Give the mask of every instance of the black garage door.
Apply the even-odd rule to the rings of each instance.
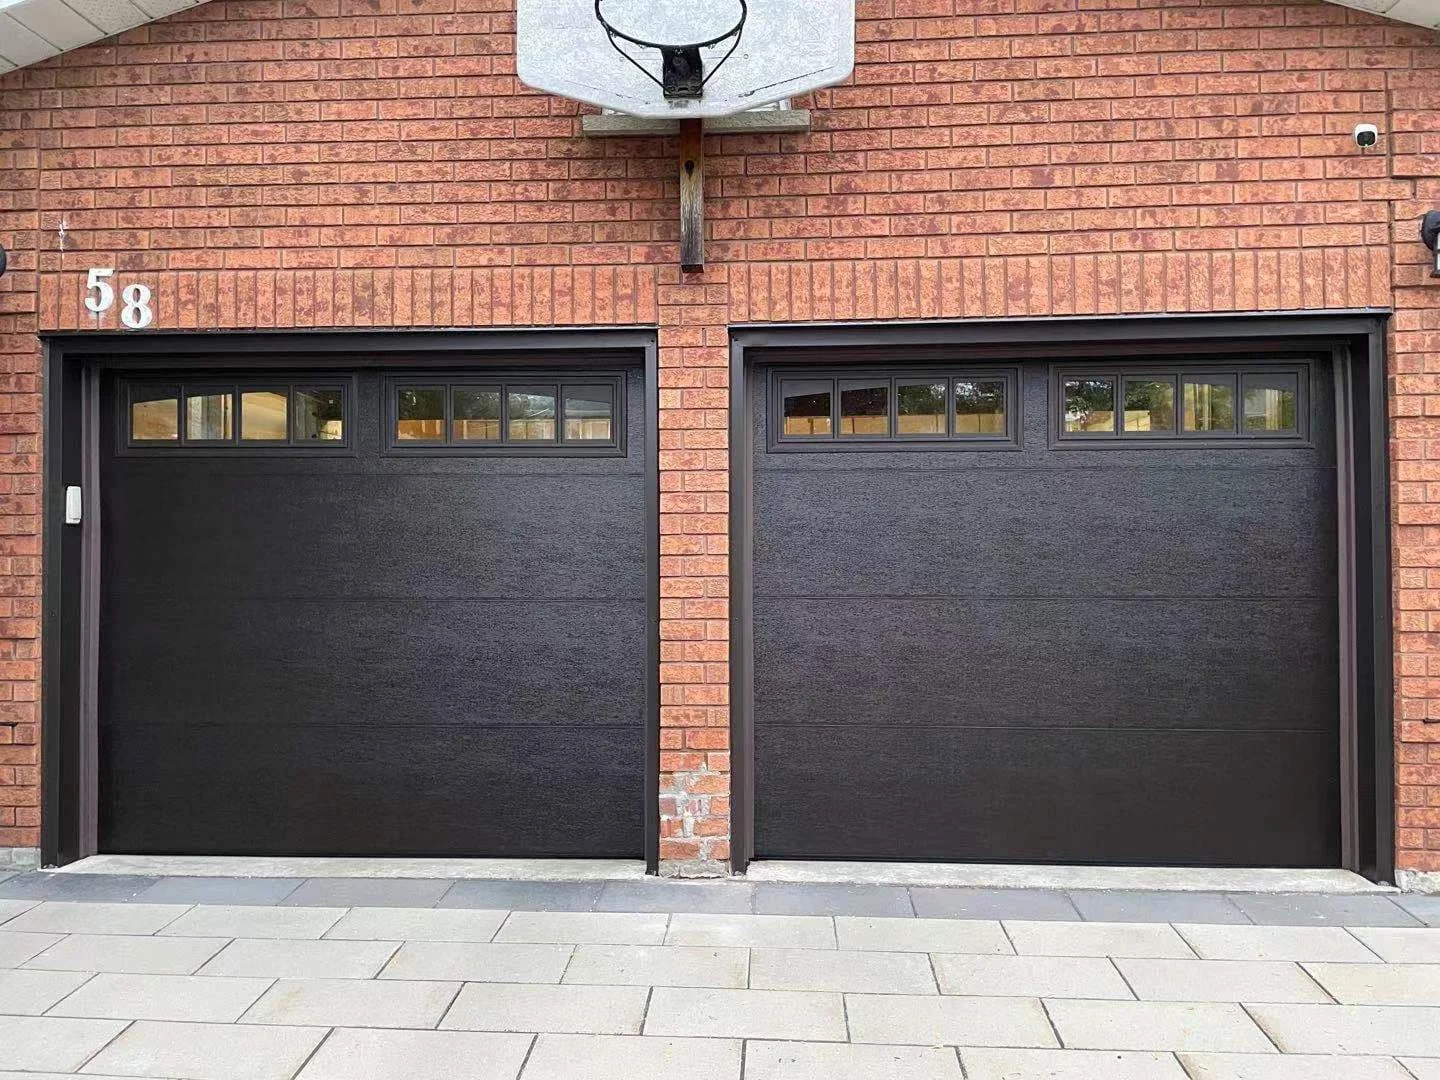
[[[642,382],[638,372],[533,370],[414,373],[144,375],[107,382],[103,460],[103,604],[100,665],[100,849],[113,852],[534,856],[637,856],[643,843],[647,652],[646,515]]]
[[[755,430],[753,493],[753,710],[756,856],[1240,865],[1336,865],[1339,858],[1336,493],[1331,368],[1317,359],[1089,365],[1037,362],[979,367],[761,368],[750,391]]]

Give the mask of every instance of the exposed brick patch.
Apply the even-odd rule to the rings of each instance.
[[[0,79],[0,239],[13,254],[0,307],[0,847],[37,842],[37,330],[97,326],[79,305],[84,268],[107,264],[154,287],[158,329],[658,324],[660,334],[662,514],[662,853],[672,873],[719,872],[729,855],[727,325],[745,321],[962,318],[1392,306],[1400,865],[1440,871],[1440,647],[1440,284],[1426,275],[1413,223],[1440,202],[1440,38],[1330,4],[1071,0],[861,0],[855,79],[814,96],[816,130],[808,134],[727,136],[708,140],[709,273],[684,279],[675,270],[674,145],[664,140],[587,140],[572,104],[525,91],[513,78],[512,0],[214,0],[210,4]],[[1349,133],[1363,119],[1382,128],[1377,152],[1358,154]]]

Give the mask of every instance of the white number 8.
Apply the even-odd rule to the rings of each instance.
[[[127,286],[121,294],[124,304],[121,314],[121,321],[128,329],[144,329],[153,322],[153,312],[149,305],[152,295],[149,287],[138,283]]]

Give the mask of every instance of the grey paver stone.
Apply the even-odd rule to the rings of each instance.
[[[48,1017],[0,1016],[0,1068],[21,1071],[41,1071],[72,1072],[124,1030],[126,1025],[121,1021]]]
[[[910,891],[915,914],[921,917],[976,919],[1077,920],[1079,916],[1068,896],[1064,892],[1033,889],[994,889],[913,887]]]
[[[37,1016],[43,1014],[90,978],[90,973],[69,971],[0,970],[0,1014]]]
[[[1066,1048],[1109,1050],[1252,1052],[1274,1052],[1271,1042],[1237,1003],[1114,1002],[1051,999],[1045,1006]]]
[[[1250,1012],[1284,1053],[1440,1057],[1440,1008],[1324,1005],[1257,1004],[1249,1007]]]
[[[1198,1053],[1179,1056],[1193,1080],[1415,1080],[1394,1059],[1382,1057],[1259,1054],[1255,1055]]]
[[[50,1015],[130,1020],[157,1020],[229,1023],[236,1021],[271,985],[271,980],[262,978],[217,978],[187,975],[143,975],[106,973],[97,975],[53,1008]]]
[[[114,1073],[118,1075],[174,1078],[178,1080],[290,1080],[326,1034],[325,1028],[270,1027],[184,1023],[140,1022],[131,1026],[85,1066],[85,1075]]]
[[[662,913],[615,913],[514,911],[510,915],[494,937],[497,942],[577,944],[660,944],[664,939],[668,917]]]
[[[1419,1058],[1405,1057],[1400,1060],[1413,1076],[1415,1080],[1440,1080],[1440,1057],[1430,1058]],[[1411,1080],[1407,1076],[1406,1080]]]
[[[1013,954],[1014,950],[998,921],[936,919],[924,918],[856,918],[840,916],[834,920],[839,948],[843,950],[863,950],[1001,954]]]
[[[12,933],[0,930],[0,968],[17,967],[39,953],[63,939],[62,935],[35,933]]]
[[[461,942],[412,941],[404,944],[380,973],[381,979],[448,980],[479,982],[511,982],[554,983],[560,980],[575,947],[570,945]]]
[[[851,1040],[857,1043],[1034,1047],[1056,1047],[1056,1039],[1039,1001],[1029,998],[935,997],[894,995],[846,995],[846,1002]]]
[[[592,911],[600,897],[605,883],[600,881],[553,882],[463,880],[455,883],[439,901],[437,906],[443,908],[478,908],[496,910],[569,911]]]
[[[840,994],[806,992],[656,987],[653,993],[645,1025],[645,1035],[836,1041],[846,1040],[846,1026],[843,1002]]]
[[[823,916],[749,915],[679,913],[672,916],[665,944],[747,947],[835,948],[836,941],[833,920]]]
[[[741,1073],[741,1043],[736,1040],[716,1038],[674,1038],[556,1034],[540,1034],[537,1039],[524,1072],[524,1080],[640,1080],[644,1078],[672,1078],[688,1080],[739,1080]]]
[[[564,972],[564,983],[607,985],[680,986],[740,989],[747,986],[747,949],[697,946],[672,946],[579,945]]]
[[[1100,923],[1073,923],[1005,920],[1003,924],[1018,954],[1025,955],[1115,957],[1152,957],[1193,958],[1194,953],[1170,926],[1156,924]]]
[[[757,914],[901,917],[912,917],[914,913],[908,891],[899,886],[817,883],[778,883],[762,882],[755,886],[754,909]]]
[[[193,904],[243,905],[275,905],[296,890],[304,880],[300,878],[253,878],[169,876],[161,878],[137,895],[136,899],[143,902]]]
[[[1387,928],[1356,928],[1350,933],[1372,952],[1388,963],[1440,963],[1440,928],[1407,929]],[[1343,957],[1310,957],[1306,959],[1318,961],[1334,959],[1343,961]]]
[[[932,994],[938,992],[927,955],[918,953],[863,951],[840,951],[817,949],[778,949],[758,948],[751,951],[750,987],[754,989],[799,990],[864,993]]]
[[[489,942],[503,922],[509,912],[486,909],[414,909],[378,908],[355,908],[323,935],[328,939],[360,940]]]
[[[74,933],[145,935],[156,933],[191,910],[183,905],[157,905],[133,903],[103,903],[46,901],[5,923],[5,930],[13,932]]]
[[[1310,962],[1377,962],[1377,956],[1341,927],[1300,927],[1222,926],[1195,924],[1178,924],[1176,928],[1202,959],[1255,960]]]
[[[962,1080],[956,1052],[947,1047],[926,1047],[754,1041],[746,1046],[746,1080]]]
[[[40,902],[34,900],[0,899],[0,927],[12,919],[36,906]]]
[[[307,1026],[405,1028],[434,1028],[458,992],[459,984],[452,982],[312,979],[278,981],[243,1017],[243,1023]]]
[[[196,906],[162,930],[164,936],[297,939],[318,939],[345,915],[345,908],[311,908],[232,905]]]
[[[18,875],[0,883],[0,897],[49,901],[84,902],[126,902],[134,899],[157,881],[154,877],[105,873],[99,874],[45,871],[33,871]]]
[[[594,1034],[640,1034],[649,991],[642,987],[611,987],[535,984],[466,984],[441,1024],[441,1028],[462,1030]]]
[[[1071,997],[1097,999],[1133,1000],[1133,996],[1109,958],[1073,957],[935,954],[932,959],[941,992],[948,995],[1018,997]]]
[[[389,961],[400,946],[400,942],[310,940],[238,939],[233,941],[200,969],[202,975],[280,978],[341,978],[372,979]]]
[[[1305,969],[1340,1004],[1363,1005],[1415,1005],[1440,1006],[1440,964],[1307,964]]]
[[[515,1080],[533,1039],[529,1035],[477,1032],[441,1031],[407,1031],[368,1029],[335,1029],[299,1075],[298,1080],[487,1080]]]
[[[225,938],[166,938],[154,936],[125,935],[75,934],[59,940],[27,961],[25,967],[58,970],[74,970],[128,974],[165,974],[180,975],[194,973],[228,943]]]
[[[390,878],[319,878],[306,881],[284,898],[283,906],[336,907],[380,907],[423,908],[434,906],[455,882],[447,880]]]
[[[1159,1052],[1117,1051],[1047,1050],[967,1047],[959,1050],[969,1080],[1188,1080],[1173,1054]]]
[[[1139,999],[1151,1001],[1328,1003],[1329,997],[1296,963],[1280,961],[1121,959],[1115,961]],[[1381,966],[1366,964],[1365,968]]]
[[[747,882],[720,881],[706,882],[684,882],[647,879],[643,881],[607,881],[594,907],[598,911],[643,912],[667,912],[752,913],[755,886]]]
[[[1409,894],[1402,894],[1393,898],[1397,903],[1413,916],[1429,927],[1440,927],[1440,896]]]
[[[1361,895],[1282,894],[1248,894],[1231,896],[1232,901],[1258,925],[1410,926],[1421,925],[1419,920],[1386,896]],[[1207,920],[1196,919],[1187,921],[1199,922]]]
[[[1223,894],[1211,893],[1109,890],[1077,890],[1068,895],[1085,920],[1107,922],[1185,922],[1227,924],[1249,924],[1249,918]]]

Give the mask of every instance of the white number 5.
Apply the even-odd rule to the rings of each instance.
[[[91,268],[89,272],[86,285],[87,290],[97,295],[85,297],[85,308],[94,314],[101,314],[113,305],[115,296],[112,286],[103,279],[114,275],[114,268]]]

